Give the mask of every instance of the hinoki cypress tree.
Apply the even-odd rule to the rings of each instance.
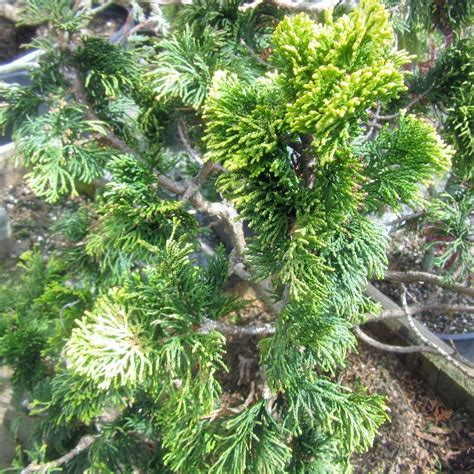
[[[1,302],[1,356],[14,367],[16,389],[30,400],[29,409],[39,419],[25,472],[58,466],[72,472],[143,472],[222,473],[339,472],[348,468],[351,453],[369,448],[380,425],[388,419],[383,396],[352,392],[337,383],[336,376],[356,342],[351,327],[379,308],[363,294],[368,278],[385,272],[387,235],[369,216],[381,207],[422,206],[420,186],[448,168],[451,153],[426,121],[403,112],[395,127],[384,127],[371,139],[364,135],[370,108],[395,100],[404,89],[401,67],[408,58],[395,50],[387,13],[377,0],[364,0],[350,14],[325,16],[319,23],[302,13],[284,18],[269,37],[270,28],[282,17],[280,10],[260,4],[254,9],[240,9],[240,2],[198,2],[181,9],[157,55],[153,43],[140,42],[122,46],[80,34],[94,12],[74,9],[64,0],[29,0],[25,15],[50,24],[49,36],[36,41],[44,53],[28,87],[9,86],[2,92],[6,106],[1,109],[0,124],[13,126],[18,156],[30,170],[26,178],[34,192],[51,202],[75,193],[90,182],[98,189],[94,200],[66,216],[55,229],[67,244],[46,259],[32,252],[23,257],[21,280],[6,288]],[[253,389],[245,401],[223,391],[226,370],[238,370],[226,363],[226,337],[259,337],[259,369]],[[228,317],[247,303],[223,290],[233,273],[251,282],[275,320],[266,326],[231,326]],[[208,252],[205,259],[198,249],[207,215],[223,222],[233,245],[229,255],[222,246]],[[204,152],[202,165],[182,126],[184,119],[192,124],[190,135]],[[176,149],[176,124],[178,120],[186,151]],[[272,50],[267,63],[259,53]],[[244,234],[243,221],[250,227],[249,237]]]

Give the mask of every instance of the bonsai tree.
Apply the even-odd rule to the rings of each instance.
[[[283,15],[276,5],[198,2],[165,15],[155,6],[147,20],[135,4],[130,15],[141,23],[128,23],[117,44],[83,34],[96,10],[61,0],[28,0],[24,18],[50,24],[47,36],[34,42],[41,55],[28,87],[6,86],[0,124],[13,127],[18,159],[29,169],[25,178],[34,193],[50,202],[71,200],[73,208],[55,228],[63,242],[48,256],[31,251],[21,257],[21,278],[4,289],[1,301],[1,355],[14,369],[14,385],[37,422],[24,473],[61,467],[72,472],[206,472],[219,473],[336,472],[348,469],[352,452],[367,450],[387,415],[383,396],[354,392],[338,384],[337,377],[349,352],[356,348],[353,326],[381,309],[363,293],[369,277],[384,274],[388,238],[384,228],[369,217],[379,206],[423,205],[419,187],[449,168],[451,152],[425,120],[401,112],[395,124],[367,133],[368,111],[378,104],[388,104],[405,90],[401,69],[408,56],[396,50],[387,12],[377,0],[364,0],[349,13],[327,11],[319,21],[304,13]],[[259,362],[248,394],[241,396],[224,373],[239,370],[225,341],[232,338],[256,340]],[[242,325],[235,316],[247,303],[225,290],[232,275],[249,281],[273,318],[271,323]],[[171,35],[159,42],[135,34],[146,25],[162,25],[165,17],[171,22]],[[209,246],[209,229],[222,222],[231,245]],[[73,198],[84,191],[95,196],[89,200]]]

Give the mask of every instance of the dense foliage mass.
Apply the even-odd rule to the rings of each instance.
[[[198,1],[169,14],[171,33],[161,41],[131,36],[118,44],[82,34],[92,13],[62,0],[29,0],[24,15],[52,25],[48,35],[34,43],[44,51],[29,87],[9,86],[1,91],[5,106],[0,109],[0,126],[13,128],[18,158],[29,170],[26,179],[33,191],[52,203],[87,191],[95,197],[66,216],[54,229],[65,243],[46,258],[32,251],[22,256],[20,281],[3,289],[0,304],[0,355],[13,366],[16,389],[30,400],[29,408],[38,418],[30,461],[41,464],[70,449],[86,436],[92,441],[64,468],[71,472],[131,472],[274,473],[337,472],[347,470],[352,452],[368,450],[380,425],[388,419],[383,396],[353,392],[339,385],[336,376],[356,342],[351,326],[379,308],[363,292],[369,277],[385,272],[387,234],[369,215],[381,209],[423,205],[421,186],[449,169],[452,152],[427,121],[403,110],[394,124],[366,134],[370,109],[392,105],[406,89],[402,67],[410,58],[396,49],[387,11],[377,0],[364,0],[349,13],[338,10],[315,19],[306,14],[291,15],[263,3],[252,9],[241,9],[241,1]],[[259,382],[245,403],[227,396],[224,372],[235,369],[226,357],[226,335],[240,330],[224,323],[247,303],[225,291],[229,276],[239,268],[266,293],[275,324],[259,341]],[[206,214],[224,221],[233,245],[230,254],[221,246],[205,257],[198,244],[208,234]],[[240,218],[251,228],[245,242]],[[203,153],[204,165],[190,141]],[[177,146],[180,134],[185,148]]]

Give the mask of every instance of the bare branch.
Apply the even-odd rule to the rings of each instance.
[[[414,305],[407,307],[406,311],[411,315],[419,314],[426,311],[441,314],[445,313],[449,314],[462,313],[474,313],[474,306],[466,305],[457,305],[443,304],[418,305]],[[391,309],[383,311],[380,315],[366,314],[366,322],[376,322],[382,320],[398,318],[403,318],[406,316],[406,312],[402,309]]]
[[[408,221],[417,219],[426,215],[428,213],[425,211],[419,211],[421,212],[417,212],[402,216],[387,223],[385,224],[388,226],[395,226],[397,225]]]
[[[203,160],[199,154],[192,146],[189,139],[185,122],[181,119],[180,119],[177,126],[179,138],[189,156],[196,162],[201,165],[203,164]]]
[[[38,67],[37,61],[45,52],[41,50],[35,50],[9,63],[0,66],[0,75],[5,76],[12,73],[30,68]]]
[[[181,199],[184,202],[188,201],[198,190],[203,183],[209,176],[212,172],[217,170],[215,163],[211,161],[207,161],[201,168],[199,172],[191,181]]]
[[[110,0],[97,7],[90,10],[90,14],[95,15],[96,15],[104,11],[110,7],[116,4],[116,1],[114,0]]]
[[[258,299],[264,303],[269,313],[275,318],[282,312],[284,305],[283,301],[276,302],[274,296],[271,286],[271,283],[268,279],[261,282],[256,282],[252,277],[251,273],[247,270],[242,262],[238,262],[231,271],[241,279],[249,283],[255,292]]]
[[[433,86],[432,86],[427,89],[427,90],[420,94],[414,97],[403,109],[404,110],[408,111],[427,96],[431,90]],[[385,115],[374,114],[374,118],[377,120],[392,120],[397,118],[400,116],[400,112],[398,112],[393,114]]]
[[[420,313],[426,311],[439,314],[446,313],[450,314],[461,313],[474,313],[474,306],[468,305],[456,305],[446,304],[436,303],[438,304],[422,305],[417,305],[408,307],[409,313],[412,315]]]
[[[19,9],[17,6],[10,4],[6,2],[1,2],[0,5],[0,17],[8,20],[12,22],[13,23],[17,23],[20,19],[19,13]]]
[[[320,12],[332,8],[337,4],[339,0],[324,0],[312,3],[306,1],[296,0],[298,1],[284,0],[255,0],[251,3],[244,3],[240,8],[241,11],[245,11],[251,9],[257,8],[261,3],[267,3],[275,6],[281,8],[294,11],[299,11]]]
[[[357,325],[354,327],[354,331],[357,337],[367,344],[377,349],[387,352],[404,354],[413,353],[423,352],[436,353],[434,349],[430,347],[418,345],[404,346],[399,346],[386,344],[379,341],[373,338],[366,333]]]
[[[253,325],[240,326],[230,325],[226,323],[209,319],[205,319],[207,320],[202,324],[198,330],[199,333],[207,333],[211,331],[217,331],[227,336],[233,336],[237,337],[242,336],[269,336],[275,334],[275,327],[271,324],[265,324],[261,326]]]
[[[456,292],[470,296],[474,296],[474,287],[454,283],[446,280],[442,277],[431,273],[418,271],[408,271],[404,272],[387,270],[383,279],[396,282],[409,283],[415,283],[422,282],[445,288],[450,289]]]
[[[13,157],[15,150],[15,146],[14,142],[10,142],[10,143],[0,146],[0,164],[2,161],[6,161]]]
[[[93,435],[86,435],[81,437],[77,445],[67,453],[63,456],[53,461],[47,463],[41,464],[32,463],[26,467],[21,471],[21,474],[27,474],[35,472],[45,473],[54,468],[62,466],[66,464],[81,453],[89,448],[93,443],[97,437]]]

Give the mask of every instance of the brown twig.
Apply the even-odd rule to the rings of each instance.
[[[425,98],[429,93],[431,91],[432,87],[431,87],[427,89],[427,90],[420,94],[414,97],[403,109],[407,111],[408,111],[412,108],[419,102]],[[375,114],[373,116],[375,120],[385,120],[387,121],[395,119],[399,117],[400,116],[400,112],[395,113],[387,115],[383,115]]]
[[[241,38],[240,42],[256,62],[264,66],[269,67],[269,63],[266,61],[256,53],[254,49],[242,38]]]

